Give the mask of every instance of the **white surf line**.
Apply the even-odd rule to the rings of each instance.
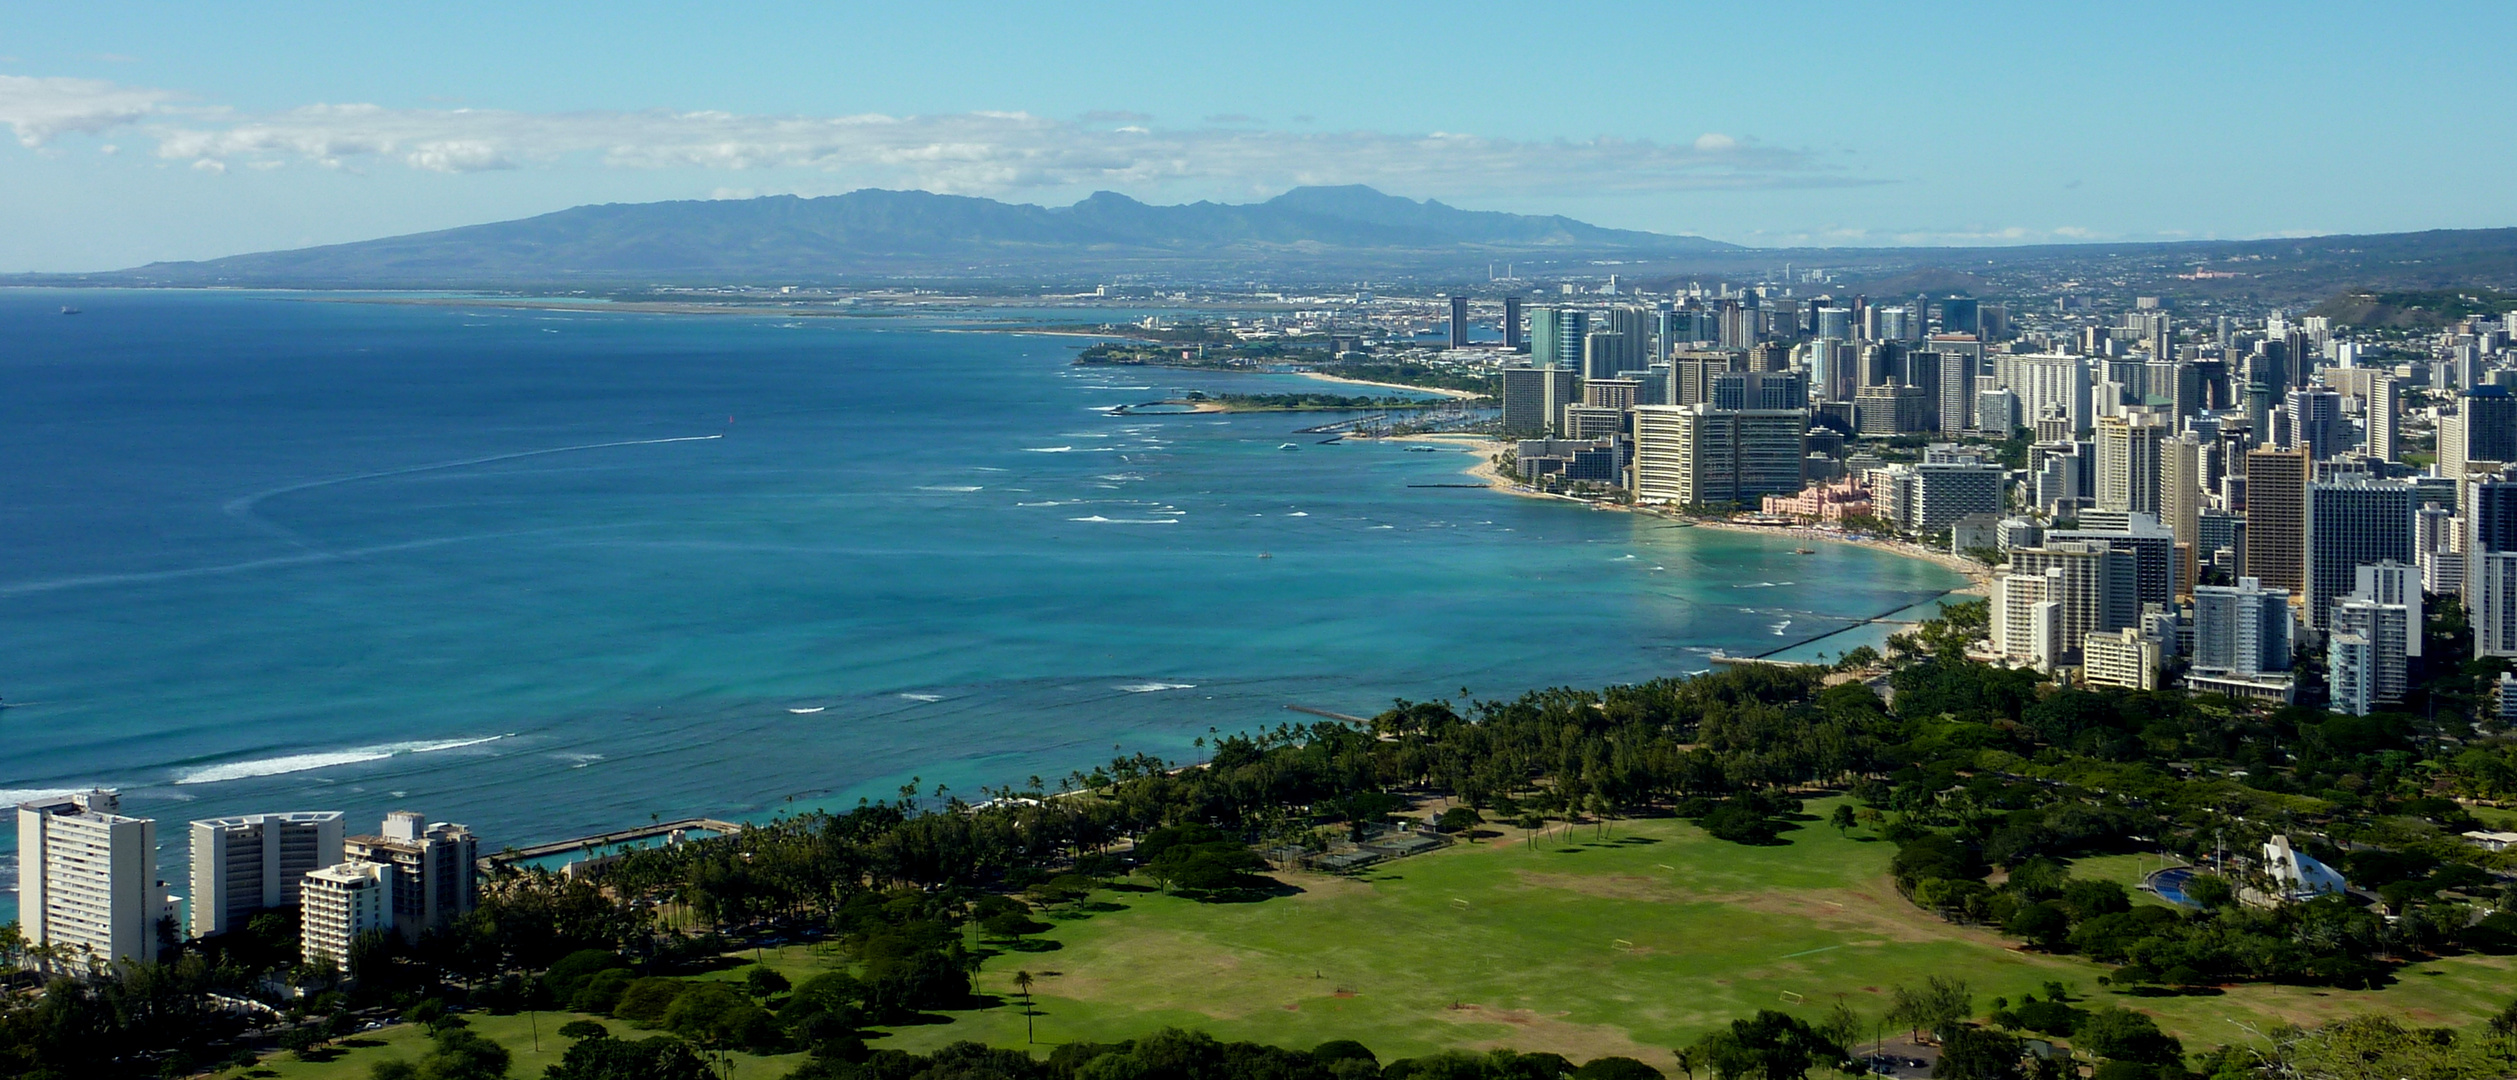
[[[221,507],[226,514],[270,531],[310,551],[321,550],[292,531],[261,519],[252,511],[259,502],[284,494],[347,483],[478,465],[539,456],[606,448],[714,440],[724,438],[722,434],[617,441],[516,452],[313,480],[266,490],[230,500]]]

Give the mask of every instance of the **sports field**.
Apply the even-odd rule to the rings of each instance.
[[[2211,996],[2139,998],[2105,992],[2091,963],[2023,951],[1990,930],[1952,926],[1911,907],[1887,880],[1890,845],[1810,822],[1773,848],[1718,842],[1684,821],[1653,818],[1530,838],[1520,833],[1382,865],[1355,878],[1281,873],[1300,893],[1251,904],[1206,904],[1140,891],[1096,894],[1104,912],[1058,922],[1042,949],[991,956],[976,981],[1002,1004],[950,1014],[951,1022],[896,1028],[872,1044],[922,1052],[958,1039],[1022,1047],[1026,1031],[1011,976],[1032,972],[1038,1042],[1117,1041],[1165,1026],[1200,1027],[1220,1037],[1308,1047],[1333,1038],[1359,1039],[1386,1060],[1455,1047],[1556,1051],[1576,1061],[1617,1053],[1663,1064],[1671,1048],[1762,1007],[1816,1018],[1838,998],[1875,1021],[1891,984],[1935,974],[1968,980],[1980,1009],[2059,980],[2086,1004],[2113,1002],[2149,1011],[2194,1049],[2239,1040],[2283,1018],[2309,1022],[2351,1011],[2385,1008],[2429,1024],[2473,1025],[2517,994],[2517,966],[2510,958],[2462,957],[2404,969],[2395,986],[2375,993],[2242,985]],[[534,1076],[562,1044],[549,1034],[568,1017],[542,1014],[543,1055],[530,1054],[526,1017],[473,1017],[481,1032],[517,1050],[517,1076]],[[417,1040],[401,1029],[379,1034],[389,1043],[321,1066],[274,1063],[282,1078],[364,1078],[368,1062]],[[797,981],[837,962],[794,947],[761,955]],[[2125,856],[2089,860],[2080,873],[2129,883],[2157,861]],[[800,1059],[735,1056],[737,1078],[775,1078]],[[1808,809],[1822,819],[1834,804],[1821,800]]]

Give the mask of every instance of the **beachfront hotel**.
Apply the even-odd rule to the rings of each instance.
[[[18,808],[19,896],[21,928],[28,946],[45,947],[64,962],[79,958],[98,963],[127,959],[146,962],[157,959],[161,924],[172,915],[156,870],[156,821],[120,815],[116,793],[98,790],[21,803]]]
[[[299,904],[301,882],[308,873],[344,862],[343,813],[335,811],[243,815],[191,821],[190,930],[193,937],[207,937],[239,928],[256,912]]]
[[[301,918],[301,960],[311,966],[327,963],[346,968],[351,945],[364,935],[393,929],[397,875],[391,865],[363,862],[347,862],[311,871],[303,876]]]
[[[425,930],[443,928],[475,906],[477,838],[461,824],[427,822],[424,814],[413,811],[389,812],[379,835],[352,836],[343,841],[345,860],[389,867],[394,879],[390,896],[391,926],[406,939],[414,940]]]

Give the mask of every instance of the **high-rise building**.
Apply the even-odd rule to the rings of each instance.
[[[1895,465],[1879,475],[1873,494],[1880,516],[1908,534],[1930,536],[1964,518],[1977,515],[1997,515],[2003,508],[2004,471],[1998,464],[1969,461],[1927,461],[1919,463]]]
[[[1515,294],[1504,298],[1504,310],[1501,328],[1502,338],[1506,349],[1517,352],[1524,350],[1526,343],[1522,327],[1522,299]]]
[[[2208,445],[2190,432],[2162,443],[2159,473],[2159,518],[2172,534],[2179,550],[2176,595],[2189,596],[2199,576],[2199,564],[2211,554],[2201,546],[2200,517],[2205,499],[2204,470]]]
[[[2367,456],[2380,461],[2395,462],[2400,460],[2399,429],[2401,407],[2399,386],[2395,378],[2381,376],[2370,379],[2365,414]]]
[[[394,877],[390,892],[394,927],[406,938],[415,938],[424,931],[443,928],[476,905],[477,840],[464,825],[428,822],[416,811],[389,812],[379,835],[352,836],[343,841],[347,862],[391,867]]]
[[[2309,463],[2305,453],[2293,450],[2257,449],[2247,453],[2246,488],[2247,539],[2244,565],[2246,574],[2268,585],[2302,593],[2305,580],[2305,512]]]
[[[2404,608],[2411,628],[2404,645],[2407,657],[2423,656],[2423,629],[2425,625],[2425,599],[2422,572],[2418,566],[2391,561],[2382,561],[2357,568],[2355,587],[2351,595],[2375,603],[2396,605]]]
[[[2320,386],[2309,386],[2291,390],[2286,397],[2285,412],[2289,422],[2289,447],[2306,452],[2311,460],[2325,460],[2333,457],[2349,447],[2348,426],[2342,407],[2342,396],[2331,388]]]
[[[1582,384],[1583,405],[1616,409],[1628,409],[1639,403],[1638,398],[1642,383],[1637,380],[1625,378],[1585,379]]]
[[[1943,333],[1956,334],[1978,334],[1981,329],[1980,308],[1978,300],[1970,298],[1951,297],[1940,302],[1941,315],[1940,324]]]
[[[2060,603],[2054,596],[2063,590],[2063,571],[2050,568],[2041,573],[2009,572],[1996,577],[1990,599],[1990,639],[1995,651],[2008,660],[2025,663],[2040,670],[2049,670],[2062,663]]]
[[[1581,354],[1583,358],[1580,370],[1584,378],[1611,378],[1618,370],[1624,370],[1627,339],[1622,334],[1609,330],[1593,330],[1583,338]]]
[[[2517,397],[2498,385],[2471,388],[2458,400],[2456,413],[2442,413],[2438,421],[2438,475],[2453,477],[2461,475],[2476,462],[2517,463]]]
[[[2338,600],[2331,608],[2327,661],[2332,708],[2353,715],[2367,715],[2381,705],[2401,703],[2408,685],[2407,640],[2417,632],[2406,608],[2355,595]]]
[[[81,958],[90,963],[111,963],[126,959],[146,963],[158,958],[162,924],[172,918],[156,869],[156,821],[120,815],[117,794],[100,790],[20,803],[18,809],[19,925],[29,946],[48,946],[65,961]]]
[[[2412,530],[2415,504],[2413,488],[2409,483],[2354,477],[2309,485],[2306,507],[2305,582],[2305,611],[2310,625],[2319,631],[2329,628],[2331,605],[2356,587],[2359,567],[2387,561],[2407,565],[2413,562]],[[2260,505],[2262,491],[2250,484],[2250,500]]]
[[[2164,663],[2164,643],[2137,628],[2128,627],[2118,631],[2088,634],[2083,643],[2083,680],[2087,685],[2143,691],[2158,690]]]
[[[1980,390],[1977,396],[1974,425],[1989,436],[2006,438],[2022,426],[2021,404],[2017,393],[2006,389]]]
[[[2159,510],[2159,484],[2161,472],[2161,446],[2168,429],[2148,415],[2116,415],[2097,420],[2095,505],[2097,509],[2157,514]]]
[[[1974,419],[1973,407],[1977,392],[1982,384],[1982,346],[1979,342],[1936,339],[1931,344],[1931,354],[1936,356],[1937,363],[1929,389],[1933,399],[1930,411],[1934,429],[1946,435],[1964,431]],[[1915,385],[1924,385],[1919,379]]]
[[[1469,324],[1468,319],[1469,299],[1466,295],[1449,295],[1450,316],[1449,321],[1449,346],[1454,349],[1466,348],[1469,344]]]
[[[1586,356],[1585,361],[1589,371],[1601,377],[1610,377],[1619,371],[1644,369],[1655,359],[1653,341],[1656,328],[1656,312],[1651,308],[1628,305],[1613,308],[1607,312],[1607,330],[1617,336],[1612,350],[1606,358]]]
[[[2061,354],[2007,354],[1995,357],[1995,382],[2019,395],[2024,416],[2040,420],[2051,413],[2068,424],[2070,438],[2090,429],[2093,413],[2090,376],[2085,357]]]
[[[1530,352],[1532,365],[1540,368],[1557,367],[1579,372],[1583,364],[1582,348],[1588,329],[1588,313],[1579,310],[1559,308],[1539,308],[1530,313]]]
[[[2473,631],[2475,657],[2517,657],[2517,551],[2491,551],[2471,554],[2466,585],[2466,603]]]
[[[208,937],[242,927],[250,916],[267,909],[299,905],[301,880],[309,872],[343,862],[342,813],[335,811],[248,815],[191,821],[190,930],[194,937]]]
[[[1823,306],[1816,309],[1813,337],[1826,339],[1855,340],[1851,308]]]
[[[352,945],[367,934],[391,932],[395,929],[395,889],[400,880],[393,867],[382,863],[346,862],[311,871],[304,876],[303,899],[300,916],[301,960],[310,966],[331,965],[340,970],[347,967]]]
[[[1886,437],[1925,431],[1927,399],[1921,389],[1892,383],[1886,385],[1860,387],[1854,397],[1855,427],[1863,436]]]
[[[2132,624],[2144,604],[2171,605],[2177,589],[2176,542],[2172,532],[2147,513],[2122,512],[2120,521],[2108,520],[2118,516],[2094,512],[2082,516],[2082,528],[2067,530],[2047,530],[2046,542],[2062,540],[2098,543],[2133,554],[2135,561],[2134,589],[2110,598],[2116,606],[2107,613],[2108,629]]]
[[[2266,587],[2254,577],[2242,577],[2235,586],[2197,586],[2194,597],[2194,640],[2192,669],[2197,672],[2251,677],[2291,670],[2293,619],[2286,590]]]
[[[2080,663],[2083,645],[2090,634],[2121,629],[2108,615],[2125,607],[2118,599],[2135,589],[2135,555],[2100,543],[2047,540],[2043,547],[2012,550],[2005,579],[2022,576],[2044,579],[2041,603],[2054,603],[2054,638],[2061,650],[2051,663],[2069,665]],[[2001,607],[2014,607],[2006,598]]]
[[[1578,372],[1562,367],[1515,367],[1502,368],[1503,393],[1502,430],[1507,437],[1545,436],[1562,432],[1564,407],[1580,401]]]
[[[1635,409],[1634,491],[1637,499],[1686,505],[1755,504],[1764,495],[1791,495],[1802,488],[1808,414],[1801,410],[1718,410],[1706,404],[1681,406],[1643,406]]]

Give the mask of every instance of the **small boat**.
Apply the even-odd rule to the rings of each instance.
[[[1263,560],[1264,560],[1273,558],[1272,553],[1262,552],[1256,557]]]
[[[1285,451],[1297,450],[1300,448],[1295,444],[1288,442],[1279,445],[1278,449]]]
[[[75,315],[83,313],[81,309],[73,306],[63,305],[59,310],[60,314],[67,315]]]
[[[803,715],[817,714],[825,710],[826,706],[816,706],[812,707],[790,707],[787,711],[792,714]]]
[[[1804,547],[1794,549],[1792,553],[1796,555],[1809,555],[1814,554],[1814,549]]]

